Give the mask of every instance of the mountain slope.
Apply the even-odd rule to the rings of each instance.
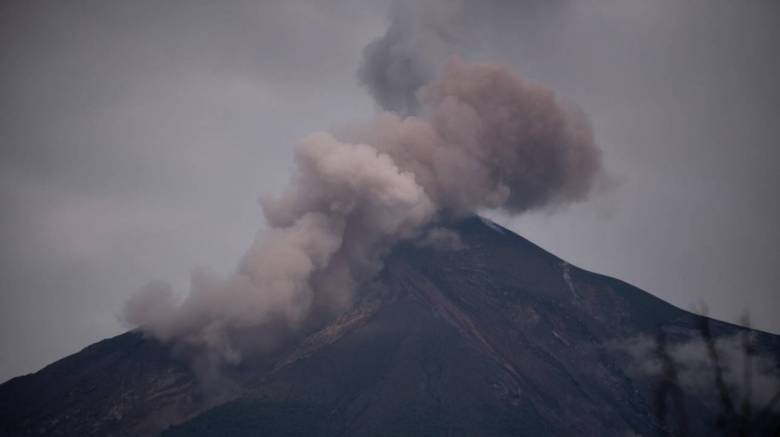
[[[0,385],[0,429],[10,435],[140,435],[169,428],[164,435],[549,435],[655,435],[663,425],[654,414],[656,379],[631,373],[632,361],[618,346],[634,339],[655,335],[661,325],[677,341],[695,337],[703,318],[676,308],[623,282],[577,269],[509,231],[476,217],[448,226],[462,238],[464,247],[449,251],[402,243],[388,257],[382,275],[359,293],[354,309],[270,355],[225,370],[220,377],[236,390],[214,393],[216,383],[192,366],[177,351],[130,333],[97,344],[31,375]],[[717,400],[688,393],[689,430],[695,434],[707,434],[719,410]],[[776,354],[780,349],[779,337],[755,332],[756,351]],[[712,333],[719,337],[733,336],[745,329],[712,321]]]

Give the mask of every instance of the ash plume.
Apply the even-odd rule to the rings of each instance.
[[[269,227],[258,234],[234,274],[221,278],[202,273],[194,274],[189,295],[178,301],[168,285],[153,283],[128,302],[124,318],[156,338],[209,348],[234,361],[242,356],[235,340],[236,333],[250,328],[276,332],[294,332],[315,315],[335,315],[350,305],[354,291],[381,270],[383,256],[399,241],[431,238],[427,232],[439,219],[469,215],[483,209],[499,209],[515,214],[586,199],[600,173],[601,156],[584,113],[559,101],[554,92],[544,86],[524,80],[502,65],[471,64],[454,57],[441,70],[437,78],[415,93],[421,116],[411,116],[385,111],[372,120],[354,124],[332,133],[320,132],[306,137],[295,150],[296,171],[285,194],[262,200],[262,208]]]
[[[359,79],[382,109],[406,115],[416,113],[419,108],[419,103],[415,95],[416,91],[431,80],[438,65],[444,62],[448,55],[454,53],[463,33],[463,5],[460,1],[424,0],[422,1],[395,1],[391,10],[390,23],[385,34],[365,47],[363,55],[363,61],[358,71]]]
[[[371,95],[379,108],[404,115],[417,114],[421,107],[416,95],[417,91],[434,78],[438,70],[451,56],[459,54],[480,54],[501,43],[507,36],[497,33],[497,27],[504,32],[511,28],[509,42],[503,42],[514,50],[521,49],[526,57],[536,51],[530,41],[544,47],[540,40],[553,40],[556,36],[548,34],[556,16],[564,11],[570,0],[528,0],[518,1],[496,0],[469,1],[463,0],[394,0],[391,6],[388,27],[385,33],[364,47],[362,62],[358,70],[358,79]]]

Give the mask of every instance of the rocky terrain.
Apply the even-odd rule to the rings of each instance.
[[[30,375],[18,377],[0,386],[0,436],[126,436],[162,434],[166,436],[313,435],[389,436],[394,435],[617,435],[660,435],[675,432],[703,435],[738,429],[729,421],[742,420],[752,435],[773,434],[778,423],[775,409],[724,412],[723,398],[681,388],[684,384],[672,385],[671,409],[677,415],[668,420],[657,412],[667,404],[658,388],[670,380],[668,370],[661,375],[637,372],[637,356],[627,352],[643,340],[661,338],[671,344],[697,340],[704,325],[714,339],[750,334],[752,355],[777,358],[780,353],[780,337],[703,318],[675,307],[621,281],[576,268],[517,235],[476,216],[448,226],[463,242],[445,249],[409,243],[399,244],[387,258],[382,274],[359,292],[353,308],[336,319],[315,327],[268,354],[217,367],[174,346],[164,345],[133,331],[95,344]]]

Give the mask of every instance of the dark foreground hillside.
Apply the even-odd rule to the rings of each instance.
[[[519,236],[477,217],[449,226],[462,238],[463,246],[444,250],[407,244],[393,250],[379,279],[361,291],[352,311],[268,356],[246,361],[215,376],[176,350],[131,332],[99,343],[34,373],[0,385],[0,435],[147,435],[163,432],[164,436],[345,435],[365,436],[426,435],[500,436],[519,435],[662,435],[671,429],[702,436],[747,429],[751,435],[773,435],[778,422],[775,408],[756,405],[747,413],[735,399],[733,411],[724,411],[723,391],[698,390],[682,381],[686,364],[661,354],[662,373],[639,372],[652,357],[630,352],[656,338],[659,348],[698,341],[705,346],[749,332],[729,324],[713,322],[674,307],[626,283],[572,267]],[[750,331],[751,357],[778,359],[780,336]],[[766,385],[776,368],[753,379]],[[712,370],[712,385],[718,388],[716,371]],[[702,341],[702,325],[710,330]],[[707,368],[697,373],[709,379]]]

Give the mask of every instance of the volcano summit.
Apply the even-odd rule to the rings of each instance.
[[[234,435],[654,435],[678,432],[681,426],[693,435],[706,435],[717,430],[735,431],[744,418],[755,436],[776,431],[777,407],[757,408],[746,418],[738,404],[731,413],[723,410],[717,387],[714,368],[697,368],[698,377],[710,383],[701,388],[687,383],[685,368],[693,366],[695,353],[672,353],[700,340],[700,328],[705,321],[729,388],[737,369],[727,368],[729,352],[721,340],[749,336],[753,362],[780,354],[780,337],[708,319],[679,309],[621,281],[581,270],[488,220],[472,217],[440,227],[450,237],[436,240],[441,244],[405,242],[394,248],[377,278],[359,290],[353,307],[335,319],[303,330],[269,352],[246,357],[238,364],[221,363],[219,369],[200,367],[187,351],[132,332],[97,343],[34,374],[16,378],[0,386],[0,434],[9,436],[128,435],[203,436]],[[641,371],[657,357],[635,353],[647,340],[655,338],[665,332],[668,361],[676,362],[679,370],[668,401],[663,398],[667,375]],[[762,403],[761,391],[777,390],[777,379],[763,379],[755,372],[752,400]],[[657,414],[663,404],[674,414],[669,417]]]

